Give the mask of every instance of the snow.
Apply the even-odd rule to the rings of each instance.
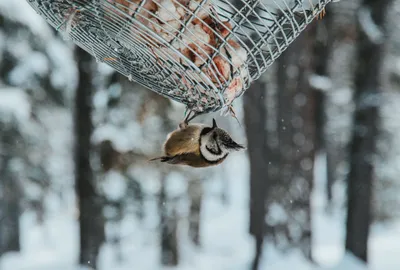
[[[366,7],[361,7],[358,12],[358,15],[359,23],[363,31],[367,36],[370,40],[372,42],[376,44],[381,44],[384,40],[384,34],[378,25],[376,25],[372,18],[371,9]]]
[[[206,192],[212,183],[205,182],[206,191],[203,205],[201,234],[202,247],[194,247],[187,238],[186,226],[184,222],[180,225],[181,262],[177,268],[159,267],[159,243],[156,214],[142,224],[128,214],[119,226],[108,227],[108,231],[120,232],[124,236],[121,243],[122,261],[117,260],[117,248],[109,244],[103,246],[99,260],[100,270],[111,270],[146,269],[207,270],[211,269],[222,270],[240,270],[249,269],[254,251],[253,239],[248,235],[248,165],[244,154],[237,154],[227,160],[228,176],[230,187],[231,205],[224,205],[215,197]],[[46,221],[44,227],[36,225],[28,212],[21,217],[22,236],[21,243],[23,248],[21,254],[13,253],[5,254],[0,263],[0,268],[6,270],[77,270],[78,231],[75,208],[66,208],[49,217]],[[313,195],[313,215],[314,245],[313,252],[318,266],[308,263],[298,251],[282,254],[266,243],[260,269],[280,270],[284,269],[313,270],[366,270],[365,265],[349,254],[345,254],[343,249],[344,231],[344,217],[340,211],[331,216],[325,212],[323,168],[324,156],[319,154],[315,173],[318,177]],[[371,235],[371,264],[368,270],[396,270],[400,262],[396,252],[400,247],[399,242],[392,240],[400,237],[400,223],[385,227],[374,226]],[[182,180],[180,174],[172,175],[167,180],[176,194],[184,192],[185,188],[179,185]],[[118,184],[111,193],[118,197],[124,188]],[[114,172],[107,176],[110,182],[108,188],[110,188],[112,179],[120,181]],[[154,201],[146,206],[149,212],[156,211]],[[148,188],[145,192],[153,193]]]
[[[352,255],[347,253],[343,256],[343,259],[334,267],[330,269],[332,270],[367,270],[366,266],[358,259]],[[384,269],[392,269],[390,268],[381,268]]]
[[[28,27],[34,34],[45,40],[49,39],[53,34],[46,21],[41,18],[36,12],[28,3],[28,1],[16,0],[11,1],[7,0],[0,0],[0,9],[5,15],[14,20],[22,23]]]
[[[169,196],[173,197],[182,196],[183,193],[184,195],[187,189],[187,179],[181,174],[177,172],[173,172],[169,174],[168,175],[166,179],[166,193],[170,195]]]
[[[13,114],[20,122],[24,122],[30,118],[31,110],[31,106],[29,98],[27,94],[21,89],[12,87],[6,88],[0,88],[0,110],[3,111],[5,110],[13,113]]]
[[[72,93],[77,85],[77,69],[74,55],[72,51],[70,46],[63,41],[59,39],[53,39],[47,43],[46,50],[47,53],[51,62],[51,82],[54,87],[58,89],[66,89],[67,95],[68,98],[72,98]]]
[[[337,105],[346,105],[351,103],[352,101],[352,97],[353,93],[351,89],[347,88],[339,88],[335,90],[336,91],[330,93],[330,96],[332,100],[332,102],[336,104]]]
[[[94,132],[92,136],[92,140],[93,144],[97,144],[102,141],[109,140],[113,142],[113,145],[117,151],[124,152],[138,147],[142,140],[131,140],[131,138],[142,138],[141,128],[139,124],[135,123],[131,123],[130,125],[123,128],[120,128],[114,125],[110,124],[105,124],[97,128]]]
[[[332,90],[332,82],[330,78],[328,77],[315,74],[312,74],[309,79],[309,82],[311,86],[315,89],[317,89],[324,92],[329,91],[331,88]]]
[[[37,52],[30,52],[28,56],[26,56],[24,60],[16,67],[10,72],[9,77],[10,82],[14,85],[19,85],[22,83],[29,82],[35,78],[33,76],[37,75],[41,77],[45,76],[49,71],[49,65],[47,57],[43,53]]]
[[[127,182],[125,178],[119,173],[115,171],[111,171],[107,173],[106,173],[103,180],[101,181],[100,186],[101,186],[104,193],[109,200],[116,201],[122,199],[126,192]]]
[[[314,178],[316,179],[311,197],[312,206],[312,210],[314,214],[312,218],[312,225],[313,237],[312,241],[314,245],[312,252],[315,256],[316,262],[325,265],[331,266],[339,261],[344,252],[342,244],[344,240],[343,229],[343,219],[344,221],[343,213],[335,213],[332,217],[323,211],[326,209],[326,198],[324,189],[326,186],[326,153],[318,153],[315,161]],[[329,229],[329,235],[327,233]]]
[[[350,254],[347,254],[344,249],[345,235],[345,214],[343,210],[337,209],[330,213],[326,213],[326,198],[324,189],[326,180],[326,172],[323,164],[327,161],[324,152],[317,155],[314,176],[316,180],[312,196],[312,211],[313,251],[315,262],[321,265],[321,269],[338,270],[379,270],[383,269],[388,270],[396,270],[400,264],[400,257],[389,255],[396,253],[400,249],[400,245],[399,241],[393,241],[393,239],[400,239],[400,221],[383,227],[380,225],[372,225],[369,242],[370,248],[369,258],[370,262],[368,268],[356,258]],[[345,189],[343,182],[340,188]]]
[[[281,205],[274,203],[273,203],[269,206],[268,211],[269,214],[266,217],[266,223],[267,223],[271,226],[278,225],[276,224],[284,223],[286,222],[288,218],[286,212]]]

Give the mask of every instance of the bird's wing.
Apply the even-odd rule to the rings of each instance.
[[[187,164],[188,160],[189,158],[189,160],[193,159],[195,155],[193,154],[189,154],[183,154],[170,157],[167,157],[160,161],[170,164],[180,164],[182,165]]]
[[[165,142],[164,147],[165,154],[168,156],[175,156],[187,153],[199,154],[200,149],[199,145],[199,141],[200,135],[202,128],[198,126],[191,125],[186,128],[182,130],[178,130],[173,132],[169,135],[169,139]]]
[[[189,166],[197,168],[202,167],[207,167],[209,166],[218,164],[222,162],[222,160],[219,162],[214,164],[208,162],[204,159],[193,153],[185,153],[187,154],[183,154],[170,157],[164,157],[161,161],[161,162],[165,162],[169,164],[180,165],[189,165]]]

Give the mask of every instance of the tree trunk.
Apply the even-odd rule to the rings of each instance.
[[[248,152],[250,163],[250,234],[254,235],[256,246],[256,252],[252,269],[258,269],[259,259],[261,255],[264,235],[265,217],[265,202],[268,184],[268,176],[267,178],[268,168],[267,154],[266,121],[267,113],[264,99],[266,85],[261,77],[258,81],[254,82],[250,88],[246,92],[244,96],[244,116],[248,146]]]
[[[93,75],[93,61],[91,56],[83,50],[77,47],[76,50],[76,57],[78,62],[79,74],[79,82],[75,98],[75,134],[76,138],[75,145],[75,163],[76,185],[76,191],[80,216],[79,214],[80,237],[80,252],[79,263],[82,265],[90,265],[92,268],[97,269],[97,259],[101,245],[105,241],[104,220],[102,209],[102,202],[100,196],[96,193],[92,168],[90,162],[91,145],[90,140],[93,128],[91,117],[91,109],[93,87],[92,83]]]
[[[316,42],[314,48],[314,57],[315,75],[322,76],[328,78],[329,76],[329,58],[331,54],[333,39],[332,35],[330,35],[332,27],[333,17],[332,19],[333,13],[330,9],[329,4],[326,9],[327,13],[323,19],[323,20],[317,22],[313,22],[312,27],[316,27]],[[322,89],[317,86],[313,86],[315,91],[315,97],[316,105],[315,109],[316,117],[316,140],[315,151],[327,150],[325,148],[326,143],[325,140],[325,132],[326,114],[325,110],[326,102],[326,90],[323,85]]]
[[[1,201],[0,232],[0,255],[12,251],[20,251],[20,241],[19,243],[20,233],[19,226],[20,208],[19,201],[21,194],[19,187],[19,181],[15,177],[15,173],[11,171],[10,164],[11,158],[5,157],[3,161],[1,166],[2,170],[0,170],[2,177],[0,186],[2,192]]]
[[[299,67],[305,71],[299,78],[299,87],[294,98],[294,115],[292,116],[293,134],[292,141],[295,152],[294,158],[295,162],[293,166],[293,176],[292,180],[294,185],[299,185],[295,192],[292,188],[291,194],[294,195],[293,208],[293,216],[296,221],[300,221],[301,227],[303,232],[299,240],[300,248],[308,259],[312,261],[311,242],[311,211],[310,198],[314,180],[314,167],[315,155],[317,122],[316,115],[316,106],[315,93],[309,84],[309,78],[312,68],[312,48],[315,38],[315,28],[311,27],[304,32],[303,49],[299,56]],[[296,122],[301,118],[302,125]],[[301,209],[296,209],[297,206]],[[297,202],[298,206],[295,205]]]
[[[203,191],[202,180],[197,177],[189,182],[188,191],[189,196],[190,200],[189,225],[189,234],[192,241],[195,245],[200,246],[200,237],[201,207],[203,195]]]
[[[310,42],[314,40],[314,31],[313,27],[308,27],[303,34],[298,37],[280,57],[277,62],[277,129],[279,150],[279,174],[277,179],[273,182],[268,194],[266,226],[268,230],[268,235],[272,236],[278,249],[285,250],[293,248],[299,248],[307,258],[311,259],[311,230],[310,197],[313,179],[313,167],[315,139],[314,96],[309,84],[309,77],[311,69],[312,46]]]
[[[373,159],[376,152],[376,144],[379,122],[379,106],[381,89],[380,84],[380,77],[384,55],[385,35],[384,26],[386,10],[391,2],[390,0],[364,0],[358,15],[363,19],[364,25],[358,25],[358,30],[359,34],[358,41],[357,64],[355,78],[355,93],[354,97],[356,106],[355,110],[351,144],[350,145],[350,172],[348,176],[348,205],[346,235],[346,249],[357,257],[366,262],[368,258],[368,245],[369,229],[371,221],[371,200],[372,184],[374,175],[373,168]],[[371,23],[373,23],[379,28],[378,32],[371,33]],[[371,22],[365,23],[366,19],[371,19]]]
[[[179,262],[178,237],[178,228],[177,215],[174,204],[168,201],[168,197],[166,193],[165,182],[165,173],[163,173],[161,181],[161,189],[159,198],[159,202],[161,237],[161,261],[162,265],[169,266],[177,266]]]
[[[326,190],[328,205],[332,203],[333,194],[332,190],[335,179],[335,165],[333,162],[333,154],[330,147],[328,146],[329,142],[326,141],[326,125],[327,119],[326,115],[327,95],[326,91],[331,89],[319,89],[314,85],[315,95],[315,106],[316,128],[316,140],[315,151],[320,153],[325,152],[326,154],[326,167],[327,165],[326,174]],[[320,22],[314,22],[317,31],[316,40],[316,44],[314,48],[314,58],[315,74],[329,79],[329,61],[332,51],[333,43],[335,39],[333,32],[333,17],[334,13],[329,4],[326,9],[326,16]]]
[[[19,155],[16,150],[20,144],[24,142],[19,132],[18,127],[17,120],[14,116],[10,123],[0,123],[0,149],[3,148],[3,155],[0,154],[0,205],[0,255],[10,251],[20,251],[20,237],[19,218],[21,213],[20,202],[22,193],[19,179],[17,179],[17,173],[12,169],[11,160]]]

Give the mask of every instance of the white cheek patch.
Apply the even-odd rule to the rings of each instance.
[[[203,145],[200,147],[200,151],[204,158],[208,161],[216,161],[221,158],[221,156],[210,153],[206,148],[205,145]]]
[[[200,151],[204,158],[208,161],[216,161],[222,158],[228,153],[225,149],[221,149],[221,154],[217,155],[210,152],[206,147],[206,142],[210,140],[211,140],[210,135],[206,134],[208,135],[203,136],[200,141]]]

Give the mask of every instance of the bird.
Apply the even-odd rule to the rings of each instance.
[[[246,148],[243,145],[236,143],[226,131],[218,127],[215,119],[213,117],[213,123],[211,127],[203,124],[190,124],[186,121],[183,121],[176,130],[168,134],[167,138],[163,145],[164,155],[156,158],[150,159],[150,161],[154,161],[159,160],[168,164],[181,165],[185,165],[196,168],[215,166],[223,162],[231,152],[238,151]]]

